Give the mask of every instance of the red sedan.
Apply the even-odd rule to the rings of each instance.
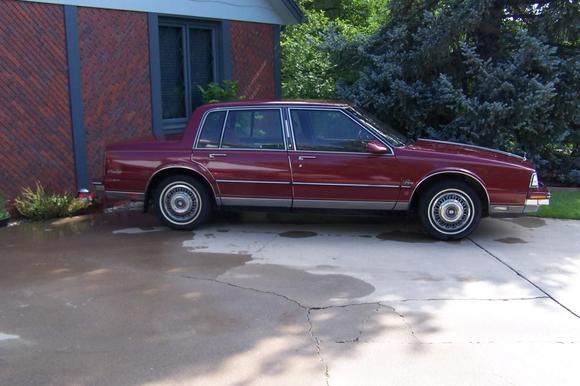
[[[247,101],[204,105],[195,111],[180,140],[134,142],[107,146],[103,181],[95,182],[95,188],[110,198],[127,198],[144,200],[146,211],[152,202],[161,221],[173,229],[191,230],[206,222],[215,207],[254,207],[283,208],[288,210],[321,209],[367,211],[415,211],[429,234],[442,240],[461,239],[474,231],[483,216],[516,216],[536,211],[540,205],[549,205],[549,191],[540,184],[533,165],[521,156],[476,146],[424,139],[413,141],[347,104],[310,102]]]

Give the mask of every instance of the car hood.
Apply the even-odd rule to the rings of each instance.
[[[502,162],[527,167],[533,169],[533,166],[525,157],[518,155],[498,150],[467,144],[435,140],[425,139],[420,138],[409,148],[425,151],[429,151],[443,154],[458,155]]]

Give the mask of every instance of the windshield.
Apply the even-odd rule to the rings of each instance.
[[[349,112],[365,124],[390,144],[398,147],[410,144],[412,143],[412,140],[395,130],[387,124],[381,121],[377,118],[367,113],[357,109],[351,107],[347,109]]]

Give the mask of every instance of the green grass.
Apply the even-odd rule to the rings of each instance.
[[[580,191],[553,191],[551,197],[549,206],[542,206],[535,215],[538,217],[580,220]]]

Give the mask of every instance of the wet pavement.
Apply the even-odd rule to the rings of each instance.
[[[438,384],[509,385],[577,385],[576,365],[580,350],[580,222],[526,218],[511,220],[485,219],[472,238],[458,242],[440,242],[428,238],[414,221],[403,217],[349,217],[291,214],[225,214],[195,232],[174,232],[160,226],[152,216],[131,212],[83,217],[0,229],[0,385],[409,385]]]

